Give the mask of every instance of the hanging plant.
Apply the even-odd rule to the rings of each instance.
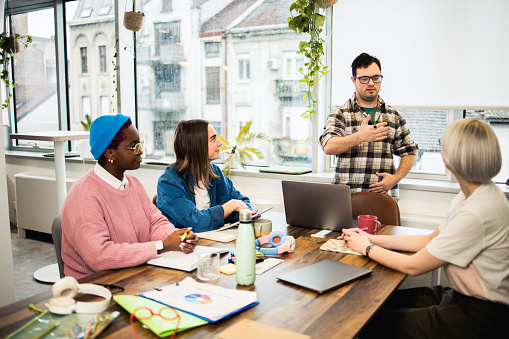
[[[21,45],[23,45],[23,48],[27,48],[28,44],[32,42],[32,38],[29,34],[25,37],[22,37],[18,34],[9,35],[4,32],[0,34],[0,63],[3,67],[0,78],[4,81],[6,89],[13,88],[17,85],[10,80],[9,73],[9,66],[13,55],[21,50]],[[7,96],[2,105],[2,109],[5,109],[8,105],[13,94],[9,92]]]
[[[142,1],[140,1],[138,9],[138,12],[136,9],[136,0],[133,0],[132,5],[133,10],[131,11],[127,11],[127,3],[130,1],[126,1],[126,10],[124,13],[124,18],[123,23],[125,28],[132,31],[136,32],[140,30],[143,24],[144,19],[144,15],[142,7]]]
[[[298,82],[301,84],[306,84],[306,91],[303,98],[308,105],[307,111],[302,114],[302,118],[312,118],[315,113],[315,105],[318,100],[314,100],[312,92],[314,85],[318,83],[321,78],[328,73],[328,66],[323,64],[322,59],[324,52],[324,46],[325,41],[319,36],[322,32],[325,21],[325,16],[315,11],[315,4],[324,9],[334,4],[339,0],[297,0],[290,5],[290,11],[292,16],[287,18],[289,28],[298,33],[305,33],[309,34],[309,41],[300,41],[297,53],[305,56],[307,62],[298,70],[304,77]]]
[[[247,165],[248,160],[250,161],[254,160],[253,155],[257,156],[259,159],[263,159],[263,155],[260,150],[252,147],[248,147],[246,146],[256,140],[261,140],[270,142],[271,138],[266,133],[250,133],[250,128],[252,124],[252,120],[242,127],[236,139],[236,146],[232,145],[229,141],[218,135],[218,137],[224,144],[220,147],[221,151],[227,154],[222,171],[227,177],[231,178],[231,171],[239,165],[245,169]]]

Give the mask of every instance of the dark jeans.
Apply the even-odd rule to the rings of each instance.
[[[399,290],[393,295],[376,315],[359,337],[364,338],[449,338],[487,338],[508,337],[509,327],[505,322],[509,322],[509,305],[482,300],[464,295],[450,288],[438,286],[433,288],[426,287],[403,290]]]

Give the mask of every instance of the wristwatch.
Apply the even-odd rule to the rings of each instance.
[[[365,252],[366,252],[365,256],[369,259],[370,259],[369,254],[369,253],[375,245],[373,244],[369,244],[371,245],[367,246]]]

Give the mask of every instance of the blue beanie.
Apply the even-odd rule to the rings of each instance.
[[[92,123],[90,127],[90,132],[89,143],[91,148],[91,152],[95,159],[98,160],[107,148],[118,132],[121,128],[130,118],[130,117],[120,114],[114,115],[107,115],[101,116],[95,119]]]

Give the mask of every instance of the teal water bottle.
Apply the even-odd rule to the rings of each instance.
[[[255,279],[255,265],[256,261],[255,254],[256,249],[255,246],[255,239],[254,228],[252,224],[252,212],[246,209],[239,211],[239,219],[240,223],[237,235],[235,253],[236,275],[237,284],[246,286],[254,284]]]

